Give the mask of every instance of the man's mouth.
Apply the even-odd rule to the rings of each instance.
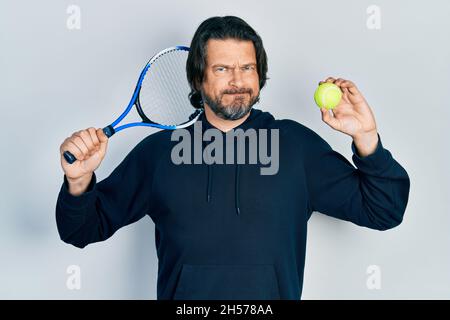
[[[239,96],[250,95],[250,93],[248,92],[233,92],[229,93],[224,93],[226,94],[234,97]]]
[[[226,94],[234,96],[242,95],[247,94],[251,95],[251,91],[247,89],[246,90],[234,91],[226,91],[222,93],[225,94]]]

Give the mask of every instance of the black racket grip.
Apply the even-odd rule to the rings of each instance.
[[[70,164],[74,163],[77,159],[76,158],[71,152],[67,151],[66,150],[63,154],[64,157],[66,161]],[[108,126],[102,129],[105,134],[109,139],[115,132],[114,128],[112,126]]]

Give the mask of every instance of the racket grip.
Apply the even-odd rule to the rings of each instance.
[[[77,159],[76,158],[72,153],[68,151],[64,151],[63,155],[66,161],[70,164],[74,163]],[[109,139],[115,132],[114,128],[110,125],[102,129],[105,134]]]
[[[72,153],[68,151],[64,151],[63,155],[67,163],[68,162],[70,164],[74,163],[77,159],[75,157]]]

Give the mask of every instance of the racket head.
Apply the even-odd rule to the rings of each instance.
[[[190,103],[189,94],[191,90],[186,74],[186,64],[189,51],[189,47],[181,46],[175,46],[163,50],[153,56],[142,71],[138,84],[138,91],[135,104],[137,110],[144,123],[154,124],[171,129],[183,127],[193,122],[203,110],[194,108]]]

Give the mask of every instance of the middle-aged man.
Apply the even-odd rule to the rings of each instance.
[[[92,243],[108,239],[120,228],[135,222],[147,215],[154,221],[158,263],[157,299],[301,299],[308,221],[314,211],[376,230],[386,230],[401,224],[408,200],[410,183],[407,173],[382,145],[373,114],[363,95],[352,81],[331,77],[323,80],[338,85],[344,94],[340,103],[333,111],[321,109],[322,120],[334,129],[352,137],[352,159],[356,168],[343,156],[335,151],[314,131],[293,120],[277,120],[269,113],[253,108],[266,81],[267,59],[261,38],[245,21],[234,16],[209,18],[200,25],[193,38],[187,64],[187,76],[192,89],[190,100],[195,108],[204,108],[204,112],[195,124],[184,130],[192,137],[189,142],[194,150],[198,138],[203,151],[214,142],[200,137],[214,129],[216,139],[223,138],[225,145],[214,156],[224,150],[227,155],[238,150],[236,143],[228,149],[230,141],[224,138],[230,133],[253,130],[258,142],[266,143],[274,162],[271,169],[260,159],[255,163],[228,163],[218,158],[212,163],[203,160],[200,164],[174,163],[173,152],[180,144],[172,136],[180,131],[162,130],[143,139],[107,178],[97,183],[95,172],[105,156],[108,140],[101,129],[90,128],[76,132],[62,143],[60,150],[64,179],[58,198],[56,209],[57,227],[62,240],[80,248]],[[63,150],[71,151],[79,160],[70,165],[63,160]],[[264,175],[262,169],[270,170]]]

